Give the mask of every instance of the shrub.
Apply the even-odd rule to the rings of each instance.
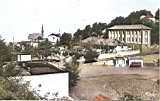
[[[86,61],[84,62],[87,63],[96,62],[96,58],[98,57],[98,53],[94,51],[90,50],[88,50],[85,55],[86,56],[84,56]]]
[[[76,86],[79,80],[80,80],[79,73],[79,67],[78,69],[79,65],[75,57],[74,57],[71,63],[66,63],[65,66],[64,71],[69,72],[69,87],[70,91],[74,86]]]
[[[12,79],[14,78],[10,79],[1,77],[0,80],[0,93],[1,91],[0,96],[0,100],[33,100],[38,99],[34,94],[32,91],[29,91],[28,86],[28,84],[22,84],[20,83],[20,79]]]

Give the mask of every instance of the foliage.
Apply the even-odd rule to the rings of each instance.
[[[102,38],[108,38],[108,28],[114,25],[126,25],[139,24],[143,24],[152,28],[151,37],[151,43],[154,44],[158,44],[159,42],[159,35],[158,30],[159,32],[158,27],[159,29],[158,23],[154,23],[151,21],[145,21],[140,19],[141,16],[148,16],[153,17],[153,15],[150,11],[143,9],[145,10],[134,11],[132,12],[126,17],[121,16],[117,17],[114,19],[108,24],[99,22],[98,24],[97,22],[91,25],[86,25],[84,29],[78,29],[74,34],[73,38],[74,42],[80,42],[80,40],[82,40],[92,36],[97,36],[95,37],[102,36],[104,37]],[[159,17],[159,8],[156,12],[155,17],[157,20]],[[102,31],[106,30],[105,31],[105,32]]]
[[[123,25],[125,21],[125,18],[121,16],[120,16],[118,17],[117,17],[110,22],[109,26],[118,25]]]
[[[34,96],[33,92],[29,91],[27,87],[28,87],[28,84],[24,84],[20,83],[20,80],[18,79],[12,78],[12,79],[0,77],[0,100],[33,100],[37,99],[36,96]]]
[[[4,41],[5,40],[1,40],[0,38],[0,60],[1,62],[10,61],[11,59],[11,53],[9,49],[6,45]]]
[[[71,63],[66,63],[65,66],[64,71],[70,72],[69,73],[69,87],[70,91],[74,86],[76,86],[79,80],[80,80],[79,73],[79,67],[78,69],[79,65],[77,61],[76,57],[73,57],[73,59]]]
[[[84,56],[85,60],[86,63],[95,62],[96,60],[94,59],[98,57],[98,56],[97,52],[93,51],[94,50],[89,49]]]
[[[38,98],[34,95],[34,93],[28,89],[28,84],[26,83],[21,83],[20,84],[21,80],[20,78],[14,78],[15,76],[19,76],[21,72],[20,70],[16,69],[16,65],[13,63],[4,64],[4,62],[0,62],[0,100],[33,100]]]
[[[142,24],[142,20],[141,22],[140,18],[142,15],[145,16],[149,16],[153,17],[152,13],[150,11],[144,10],[139,10],[141,11],[136,11],[132,12],[125,18],[125,22],[123,23],[128,24]]]
[[[142,20],[139,18],[143,15],[145,16],[149,16],[153,17],[152,13],[150,11],[144,10],[139,10],[141,11],[137,11],[131,12],[126,18],[119,16],[121,17],[117,17],[111,21],[112,22],[108,24],[109,26],[116,25],[122,25],[120,24],[124,25],[123,24],[127,25],[130,24],[128,25],[137,24],[143,24],[151,28],[152,28],[151,33],[151,44],[158,44],[159,42],[159,23],[155,23],[151,21],[143,20]],[[158,11],[159,13],[158,9],[155,16],[156,16],[157,19],[159,14],[158,15]]]
[[[123,97],[121,99],[124,101],[133,101],[131,100],[135,101],[137,101],[144,100],[139,96],[134,96],[128,93],[125,93]]]
[[[1,62],[0,65],[0,76],[5,77],[15,76],[20,75],[21,71],[18,69],[16,69],[16,64],[12,62],[7,64],[5,64]]]
[[[52,44],[49,40],[48,42],[48,39],[45,39],[45,40],[39,43],[38,46],[38,54],[42,56],[42,59],[47,59],[48,56],[52,54],[51,53]]]
[[[153,21],[150,22],[145,20],[141,20],[143,24],[153,29],[151,29],[151,35],[150,33],[151,37],[151,44],[159,44],[159,23],[155,22],[157,23],[151,22]]]
[[[103,35],[107,34],[106,33],[102,31],[105,30],[107,28],[107,24],[105,23],[99,23],[101,22],[97,23],[97,22],[93,24],[92,23],[92,28],[91,25],[86,25],[86,27],[82,30],[78,29],[74,34],[74,38],[73,36],[75,42],[85,39],[92,36],[98,36],[96,37]]]
[[[66,33],[64,32],[60,38],[60,45],[70,46],[72,38],[72,35],[70,33]]]

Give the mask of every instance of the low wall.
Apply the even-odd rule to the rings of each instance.
[[[111,53],[101,54],[98,56],[98,60],[100,60],[112,58],[119,56],[123,56],[122,57],[124,56],[135,55],[140,53],[140,50],[132,50],[128,51],[123,51],[115,53]]]

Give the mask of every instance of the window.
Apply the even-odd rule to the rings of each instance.
[[[131,41],[131,38],[129,36],[128,40]]]
[[[134,42],[134,37],[132,37],[132,42]]]
[[[148,38],[145,38],[145,42],[148,42]]]
[[[148,42],[148,31],[145,31],[145,42]]]
[[[138,42],[138,38],[136,38],[136,42]]]

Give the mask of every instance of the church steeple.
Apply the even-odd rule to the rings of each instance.
[[[44,37],[44,33],[43,24],[42,25],[41,31],[42,39]]]

